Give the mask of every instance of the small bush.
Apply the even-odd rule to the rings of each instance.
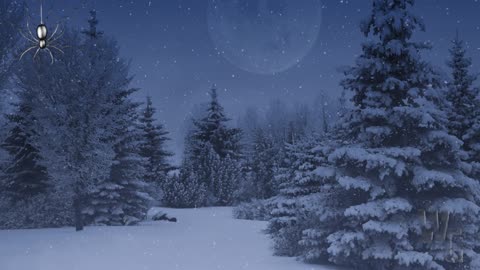
[[[234,217],[238,219],[255,220],[266,221],[270,220],[271,216],[271,212],[274,207],[273,199],[269,199],[263,200],[254,199],[254,200],[240,204],[233,209],[233,213]]]
[[[165,182],[163,188],[164,193],[163,200],[164,205],[169,207],[178,208],[192,208],[201,207],[205,205],[206,197],[206,189],[203,183],[199,183],[194,174],[193,174],[188,171],[181,171],[179,175],[177,176],[168,177]]]
[[[0,229],[23,229],[46,228],[52,228],[68,226],[72,226],[73,222],[71,205],[67,200],[62,200],[53,194],[47,194],[43,195],[39,195],[26,201],[21,201],[13,203],[4,199],[0,202]]]

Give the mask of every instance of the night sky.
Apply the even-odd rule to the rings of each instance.
[[[143,100],[146,94],[151,95],[158,110],[158,119],[164,123],[174,139],[170,148],[178,153],[184,119],[188,118],[194,105],[208,100],[207,92],[214,82],[219,88],[221,101],[230,117],[236,119],[248,106],[255,105],[264,109],[272,99],[278,98],[290,101],[308,102],[323,91],[333,97],[337,97],[341,89],[338,84],[342,76],[338,71],[339,67],[352,64],[360,49],[360,43],[363,39],[357,24],[369,13],[371,2],[367,0],[322,0],[283,0],[236,0],[250,5],[246,9],[258,9],[258,2],[267,2],[267,9],[283,8],[279,3],[289,3],[289,9],[300,19],[293,29],[306,28],[306,32],[318,29],[318,37],[308,40],[312,46],[305,46],[305,40],[297,40],[296,45],[312,48],[303,52],[305,56],[296,65],[282,72],[261,74],[244,70],[222,56],[222,49],[213,41],[208,16],[213,0],[128,0],[76,1],[44,0],[45,11],[48,15],[47,24],[53,24],[61,18],[63,24],[76,28],[87,27],[88,10],[94,8],[98,11],[99,29],[118,40],[122,56],[132,61],[132,73],[135,77],[134,86],[142,89],[135,98]],[[416,14],[424,18],[427,28],[425,33],[417,34],[416,38],[429,41],[434,45],[433,51],[425,56],[444,69],[448,49],[457,29],[470,48],[469,53],[473,58],[475,68],[480,64],[480,2],[476,0],[416,0]],[[33,21],[37,20],[39,0],[28,0]],[[312,17],[310,9],[305,10],[305,3],[312,5],[312,11],[318,6],[322,16]],[[259,28],[251,28],[251,38],[257,38],[263,34],[254,32]],[[315,25],[303,25],[306,19],[316,19]],[[287,37],[295,39],[295,33],[290,33]],[[287,49],[284,53],[295,54]],[[302,17],[302,10],[308,14]],[[235,0],[220,0],[226,2]]]

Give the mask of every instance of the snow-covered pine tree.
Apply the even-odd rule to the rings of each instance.
[[[12,65],[17,62],[14,54],[16,51],[17,46],[15,46],[19,41],[20,34],[17,30],[21,25],[23,21],[25,13],[24,11],[25,5],[24,3],[13,1],[5,1],[0,4],[0,24],[2,27],[0,30],[0,122],[4,123],[9,121],[4,118],[5,114],[6,101],[11,99],[4,97],[8,92],[7,89],[7,85],[10,81],[11,76],[13,72]],[[10,129],[4,126],[0,131],[0,141],[4,141]],[[0,148],[0,160],[4,160],[8,159],[8,154]],[[5,164],[0,164],[0,170],[4,170]]]
[[[235,128],[228,127],[228,123],[230,120],[225,114],[223,106],[219,102],[216,88],[214,85],[210,91],[210,97],[211,99],[207,108],[207,115],[194,123],[196,129],[193,135],[195,141],[203,143],[208,142],[213,148],[216,153],[222,158],[226,157],[228,155],[233,158],[238,158],[240,154],[240,147],[239,143],[240,139],[240,130]]]
[[[178,175],[168,176],[163,185],[164,193],[163,201],[166,206],[178,208],[194,208],[204,206],[206,202],[206,193],[207,189],[204,183],[199,182],[197,176],[193,170],[190,163],[185,160],[182,165]]]
[[[173,169],[168,160],[173,154],[166,150],[166,142],[169,140],[167,132],[162,124],[157,124],[154,117],[156,111],[152,104],[151,96],[147,96],[147,100],[146,105],[141,114],[140,119],[140,127],[142,131],[144,141],[141,146],[141,156],[145,159],[146,163],[144,165],[146,173],[144,178],[154,189],[155,193],[159,192],[161,186],[166,178],[169,171]],[[153,197],[157,197],[161,194],[152,194]]]
[[[306,149],[297,154],[296,172],[294,180],[294,187],[301,196],[297,197],[297,208],[300,213],[303,220],[299,222],[298,226],[302,228],[301,235],[301,239],[298,243],[301,249],[300,258],[309,262],[325,262],[329,259],[328,250],[329,244],[327,240],[327,236],[334,231],[343,219],[343,209],[338,199],[349,195],[347,191],[336,185],[336,171],[328,159],[329,154],[335,150],[336,142],[333,141],[326,135],[318,139],[314,146]]]
[[[241,155],[240,150],[240,130],[235,128],[230,128],[227,124],[229,120],[226,116],[223,108],[218,101],[216,88],[212,87],[210,94],[211,99],[207,108],[207,115],[199,120],[194,120],[195,129],[191,133],[187,139],[185,154],[195,173],[199,181],[204,184],[207,188],[208,197],[207,204],[212,205],[223,205],[230,204],[234,199],[233,197],[237,179],[230,176],[237,175],[235,166],[231,166],[230,163],[238,161]]]
[[[124,211],[122,222],[127,223],[132,221],[129,217],[139,218],[143,215],[146,196],[142,191],[144,183],[137,179],[137,173],[143,174],[140,157],[132,145],[138,131],[130,131],[137,119],[132,116],[137,108],[128,98],[134,91],[129,86],[131,80],[128,63],[119,56],[119,50],[115,41],[90,32],[82,39],[77,31],[67,31],[62,40],[68,44],[64,55],[56,59],[56,65],[45,65],[46,56],[39,55],[40,60],[32,64],[30,60],[18,71],[19,87],[33,92],[32,103],[38,105],[33,108],[36,120],[35,125],[39,150],[44,159],[44,164],[55,183],[56,189],[65,196],[65,200],[72,201],[74,211],[76,230],[82,230],[85,223],[83,211],[96,214],[98,209],[84,209],[90,201],[89,195],[111,179],[114,164],[135,161],[125,167],[125,181],[120,183],[129,188],[121,193],[126,201],[121,201],[129,206],[121,205],[113,215],[120,215],[120,210]],[[123,133],[119,135],[120,128],[124,128]],[[131,168],[138,167],[138,171]]]
[[[474,169],[470,174],[480,178],[480,139],[480,103],[478,96],[480,93],[479,88],[472,86],[477,77],[470,72],[472,64],[471,58],[467,57],[466,53],[465,43],[459,38],[458,31],[455,38],[452,42],[452,47],[450,50],[450,58],[447,63],[451,69],[452,75],[452,80],[448,86],[448,93],[447,98],[451,105],[449,113],[449,127],[450,133],[463,140],[463,148],[467,153],[466,161],[471,163]]]
[[[102,40],[95,44],[87,42],[81,38],[78,32],[67,30],[61,40],[70,45],[65,48],[65,54],[56,58],[55,65],[46,64],[51,60],[47,55],[42,54],[38,55],[39,60],[32,63],[32,59],[26,57],[17,71],[18,87],[31,93],[31,103],[36,105],[32,108],[32,113],[36,120],[33,125],[37,134],[34,141],[43,158],[42,162],[51,177],[57,191],[63,195],[65,200],[72,202],[76,230],[82,230],[84,225],[83,215],[81,213],[87,195],[99,181],[107,177],[113,158],[113,146],[104,139],[112,134],[112,123],[115,118],[114,109],[111,105],[119,87],[123,86],[125,79],[120,77],[127,72],[125,61],[118,62],[118,49],[113,41]]]
[[[91,12],[92,17],[89,21],[91,31],[83,32],[87,37],[86,44],[90,50],[99,50],[103,52],[111,52],[108,58],[99,58],[91,64],[109,67],[102,74],[108,73],[109,80],[108,84],[112,86],[113,97],[106,105],[108,106],[107,113],[114,118],[109,124],[110,133],[101,139],[113,147],[114,156],[109,171],[109,176],[101,180],[89,196],[88,206],[83,209],[83,214],[87,216],[87,220],[95,224],[116,225],[129,225],[137,223],[145,217],[151,197],[147,193],[148,185],[144,180],[145,171],[143,165],[146,161],[140,156],[141,147],[144,142],[142,131],[138,124],[138,108],[140,104],[132,101],[130,96],[138,90],[129,88],[131,77],[128,73],[128,64],[124,61],[119,61],[118,48],[115,43],[108,40],[96,32],[98,22],[95,12]]]
[[[45,192],[49,184],[48,174],[45,167],[39,164],[40,155],[38,150],[32,141],[35,135],[35,131],[33,125],[34,118],[32,114],[31,104],[27,93],[22,93],[20,90],[18,96],[19,101],[15,104],[16,110],[12,113],[7,115],[7,118],[10,122],[11,128],[6,139],[1,146],[10,154],[7,162],[7,166],[4,170],[4,178],[1,182],[2,191],[6,192],[5,195],[14,201],[24,200],[28,200],[37,195]]]
[[[144,170],[143,165],[145,161],[139,153],[142,140],[141,130],[136,125],[136,114],[137,104],[130,101],[127,95],[121,95],[116,105],[124,108],[115,121],[116,127],[116,131],[113,138],[115,156],[110,171],[110,176],[99,184],[90,196],[89,206],[83,212],[93,224],[114,225],[132,225],[137,223],[145,217],[151,198],[148,192],[148,185],[144,180]]]
[[[97,12],[95,9],[91,9],[89,13],[90,13],[90,19],[88,20],[89,28],[90,29],[83,30],[82,33],[86,35],[88,37],[94,40],[103,36],[104,34],[104,32],[102,31],[98,31],[97,27],[99,23],[98,19],[97,18]]]
[[[289,167],[282,177],[286,179],[281,184],[280,194],[273,199],[275,205],[272,211],[272,217],[267,230],[274,242],[275,253],[279,255],[294,256],[300,256],[306,260],[315,261],[325,257],[327,245],[325,238],[334,228],[333,222],[337,222],[340,212],[332,206],[336,201],[334,196],[340,196],[332,184],[335,178],[335,170],[328,164],[328,154],[333,151],[333,145],[327,137],[319,138],[306,138],[296,144],[287,146],[287,158]]]
[[[241,167],[238,159],[234,159],[228,155],[225,158],[216,158],[216,165],[214,162],[213,171],[213,182],[214,186],[213,193],[215,197],[216,202],[214,203],[217,205],[224,206],[233,205],[236,199],[236,192],[240,182],[242,180]]]
[[[355,66],[347,70],[343,86],[353,92],[354,108],[342,119],[343,141],[352,141],[336,149],[328,158],[336,167],[337,185],[350,195],[338,197],[339,206],[344,208],[344,219],[327,238],[329,245],[327,250],[332,261],[346,264],[362,269],[465,269],[469,264],[472,270],[480,268],[475,250],[478,245],[479,182],[464,175],[461,170],[460,151],[461,142],[447,132],[445,113],[439,110],[434,100],[439,96],[440,83],[429,64],[422,60],[421,50],[429,47],[425,44],[411,41],[414,30],[425,28],[420,18],[412,14],[413,0],[373,0],[372,14],[361,26],[362,32],[372,40],[364,43],[362,53],[357,60]]]

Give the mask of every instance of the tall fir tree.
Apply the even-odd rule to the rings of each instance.
[[[99,23],[98,19],[97,18],[97,12],[95,9],[91,9],[89,13],[90,13],[90,19],[88,20],[89,28],[81,32],[84,34],[88,37],[94,40],[103,36],[104,34],[104,32],[102,31],[98,31],[97,27]]]
[[[145,166],[145,174],[144,179],[153,186],[160,188],[167,176],[167,173],[174,168],[169,163],[169,158],[174,155],[166,149],[166,142],[169,140],[168,133],[162,124],[156,124],[155,117],[156,111],[152,104],[151,96],[148,96],[145,108],[144,108],[139,120],[140,122],[140,127],[142,131],[143,142],[140,148],[141,150],[141,155],[146,161]]]
[[[122,71],[112,75],[116,81],[110,81],[115,85],[113,98],[110,102],[111,109],[109,113],[115,116],[111,124],[111,134],[102,140],[112,143],[114,155],[108,178],[102,180],[90,195],[88,206],[81,212],[87,216],[87,220],[95,224],[116,225],[127,225],[136,224],[144,218],[151,198],[147,192],[149,186],[144,180],[145,171],[143,165],[146,161],[141,157],[140,149],[144,142],[141,129],[138,125],[138,108],[140,104],[132,101],[130,97],[137,90],[129,87],[131,78],[128,74],[128,66],[124,61],[116,62],[116,67],[111,71],[118,70]],[[89,21],[91,31],[83,32],[87,37],[87,44],[103,50],[113,51],[118,58],[118,48],[110,43],[105,43],[105,38],[98,34],[96,13],[92,12],[92,17]],[[105,58],[107,66],[113,60]]]
[[[187,139],[185,153],[195,172],[198,181],[206,186],[207,190],[207,204],[212,205],[228,205],[234,202],[234,195],[241,173],[239,169],[231,164],[238,161],[241,155],[240,150],[240,144],[241,134],[239,129],[234,128],[230,128],[227,124],[229,120],[226,116],[223,108],[218,101],[217,92],[214,86],[210,92],[211,100],[207,108],[207,115],[199,120],[194,120],[194,129],[189,135]]]
[[[48,174],[45,167],[41,165],[39,161],[41,158],[40,154],[33,141],[35,137],[35,131],[32,124],[35,120],[32,114],[31,104],[29,102],[27,93],[19,93],[19,101],[16,105],[16,111],[6,116],[12,127],[6,139],[2,145],[9,155],[7,166],[4,170],[4,177],[2,186],[2,190],[7,193],[6,195],[14,201],[27,200],[45,192],[49,184]]]
[[[95,190],[90,196],[89,207],[85,208],[83,212],[87,217],[88,221],[95,224],[112,225],[133,225],[144,219],[150,202],[152,198],[148,195],[149,186],[144,180],[144,170],[143,165],[145,161],[141,156],[139,150],[141,146],[142,136],[140,130],[136,125],[136,114],[137,104],[133,103],[128,100],[128,96],[125,96],[118,101],[117,106],[124,106],[123,114],[118,116],[116,120],[116,131],[113,138],[115,155],[110,171],[109,177],[98,185]]]
[[[204,143],[208,143],[212,146],[214,151],[222,158],[226,157],[228,155],[233,158],[239,157],[240,147],[239,143],[240,139],[240,130],[235,128],[229,128],[227,124],[230,120],[225,114],[223,106],[219,103],[216,88],[214,85],[210,91],[210,101],[207,110],[207,115],[201,119],[194,122],[195,126],[195,132],[193,135],[193,139],[198,142]]]
[[[65,201],[72,202],[74,221],[76,230],[82,230],[87,221],[97,221],[108,224],[131,223],[143,217],[148,197],[144,192],[142,160],[137,151],[139,142],[136,110],[139,104],[130,101],[130,95],[136,90],[130,88],[129,64],[119,56],[119,48],[114,40],[96,34],[96,28],[91,27],[91,31],[82,37],[78,31],[67,31],[61,40],[68,44],[76,44],[65,48],[65,54],[57,58],[55,65],[45,65],[46,56],[39,55],[36,62],[23,65],[18,71],[19,87],[32,93],[31,100],[36,121],[33,125],[37,133],[35,140],[44,159],[42,163],[47,169],[54,182],[56,190],[64,196]]]
[[[62,38],[62,42],[76,45],[65,47],[65,54],[55,59],[55,65],[46,65],[50,60],[47,55],[40,54],[37,61],[32,64],[31,59],[26,58],[17,71],[18,87],[27,92],[32,93],[31,98],[33,114],[37,120],[32,124],[37,133],[34,140],[43,158],[42,163],[47,169],[57,191],[61,193],[65,201],[71,202],[76,230],[82,230],[85,224],[82,213],[89,192],[93,190],[97,183],[107,177],[113,158],[112,144],[106,142],[104,138],[111,135],[113,129],[112,124],[115,117],[115,108],[110,105],[116,94],[116,89],[123,86],[123,81],[120,77],[125,73],[125,61],[118,62],[118,51],[113,42],[103,40],[97,44],[82,39],[79,32],[67,30]],[[111,63],[121,63],[116,66]]]
[[[347,78],[342,83],[345,88],[352,91],[354,108],[342,118],[342,145],[329,155],[329,160],[336,168],[336,187],[348,194],[339,197],[335,207],[343,210],[342,220],[327,237],[329,259],[336,263],[347,264],[362,269],[450,269],[479,268],[476,251],[478,244],[479,182],[464,175],[462,168],[460,142],[456,137],[448,134],[446,117],[441,99],[440,80],[429,64],[422,60],[421,50],[430,48],[425,44],[411,41],[412,33],[425,27],[420,18],[411,13],[415,0],[373,0],[372,13],[361,25],[362,32],[371,40],[364,43],[355,66],[346,71]]]
[[[451,70],[452,80],[449,84],[447,98],[451,105],[449,112],[449,131],[463,141],[463,148],[467,153],[466,161],[471,163],[472,167],[470,174],[480,178],[480,143],[478,139],[480,136],[480,100],[478,99],[480,92],[478,88],[473,86],[473,82],[478,78],[470,72],[472,64],[471,58],[467,57],[466,52],[465,43],[459,38],[458,31],[455,38],[452,42],[452,47],[450,50],[450,58],[447,63]]]
[[[0,3],[0,25],[4,26],[0,30],[0,101],[0,110],[1,114],[0,119],[2,123],[9,122],[13,119],[4,119],[4,101],[9,99],[4,98],[4,94],[6,94],[6,87],[12,76],[13,71],[12,67],[15,62],[16,64],[15,57],[12,56],[16,49],[16,45],[19,41],[20,34],[16,29],[20,28],[24,18],[25,3],[22,3],[14,1]],[[0,140],[4,141],[9,134],[8,133],[12,131],[5,127],[0,130]],[[9,153],[0,150],[0,159],[5,160],[9,159]],[[1,164],[1,170],[5,171],[7,166],[11,167],[11,164]]]

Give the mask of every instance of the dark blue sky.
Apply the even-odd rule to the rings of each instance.
[[[307,102],[323,91],[334,97],[338,95],[340,88],[338,84],[342,76],[337,70],[342,66],[352,64],[356,56],[360,51],[360,43],[363,39],[358,28],[358,22],[368,14],[371,4],[370,0],[323,0],[319,34],[312,48],[299,64],[286,71],[272,75],[261,75],[245,71],[232,64],[217,52],[211,38],[207,21],[207,7],[212,0],[128,0],[76,1],[44,0],[51,22],[62,16],[72,16],[68,23],[72,27],[85,27],[89,9],[95,6],[100,22],[99,28],[117,39],[120,45],[122,56],[132,60],[132,72],[135,76],[134,86],[142,89],[137,98],[142,98],[147,93],[152,95],[154,103],[159,112],[158,118],[165,123],[173,138],[180,134],[184,118],[188,117],[193,105],[206,101],[208,97],[206,93],[213,82],[218,85],[221,100],[230,116],[234,118],[244,111],[249,105],[266,106],[271,99],[278,98],[294,101]],[[416,38],[430,41],[434,47],[433,51],[427,55],[435,64],[444,67],[450,41],[458,28],[462,38],[467,41],[476,68],[480,62],[480,2],[476,0],[416,0],[416,14],[424,18],[427,28],[427,32],[417,34]],[[31,7],[39,6],[40,0],[29,0]],[[243,0],[247,2],[256,3],[260,0]],[[292,3],[296,0],[283,0]]]

